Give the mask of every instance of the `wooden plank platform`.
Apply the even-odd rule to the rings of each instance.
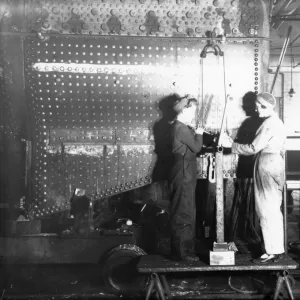
[[[235,258],[235,265],[211,266],[209,264],[202,261],[196,262],[191,263],[182,261],[176,262],[159,255],[147,255],[143,256],[142,255],[137,267],[139,273],[161,273],[184,272],[194,272],[225,271],[270,271],[274,270],[275,271],[294,270],[300,268],[297,262],[293,260],[287,260],[276,263],[272,263],[264,265],[258,265],[253,263],[250,255],[239,255],[237,254]]]

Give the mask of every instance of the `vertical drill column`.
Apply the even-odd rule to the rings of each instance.
[[[223,152],[221,151],[217,151],[215,155],[216,155],[216,165],[215,169],[216,183],[216,235],[217,243],[224,243],[224,194],[223,173]]]

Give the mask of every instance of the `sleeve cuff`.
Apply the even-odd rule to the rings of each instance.
[[[232,153],[238,154],[237,147],[238,143],[235,143],[235,141],[232,145],[231,152],[232,150]]]

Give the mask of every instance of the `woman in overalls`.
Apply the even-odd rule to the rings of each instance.
[[[254,176],[253,178],[254,186],[255,208],[259,219],[266,253],[259,258],[254,260],[254,263],[263,264],[285,259],[284,252],[283,216],[281,211],[282,195],[284,183],[284,146],[286,135],[284,125],[275,112],[276,100],[272,94],[264,92],[257,95],[256,106],[257,111],[260,117],[265,119],[256,132],[254,140],[251,144],[241,144],[233,142],[229,137],[225,137],[221,142],[223,146],[232,148],[232,153],[236,153],[242,155],[255,155]]]
[[[173,108],[177,114],[177,119],[172,123],[171,138],[172,160],[171,168],[168,177],[171,200],[171,209],[170,213],[171,219],[171,246],[173,259],[183,260],[192,262],[200,260],[195,254],[194,244],[195,232],[196,212],[195,193],[197,178],[197,165],[196,154],[201,150],[203,143],[203,129],[198,129],[194,130],[195,126],[195,122],[197,103],[196,99],[185,97],[180,99],[174,104]]]

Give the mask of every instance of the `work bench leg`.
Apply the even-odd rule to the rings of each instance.
[[[170,299],[171,295],[170,288],[166,279],[165,275],[163,274],[160,275],[161,281],[162,282],[165,292],[165,293],[168,299]]]
[[[154,286],[154,280],[151,276],[147,291],[146,296],[146,298],[144,299],[149,300],[150,298],[150,296]]]
[[[276,281],[276,286],[274,294],[274,300],[277,300],[279,295],[280,290],[281,292],[282,286],[284,279],[281,275],[282,274],[278,274],[277,283]]]
[[[158,295],[159,300],[166,300],[165,295],[165,291],[164,289],[165,283],[163,287],[161,280],[160,281],[160,276],[156,273],[151,273],[150,277],[150,281],[148,286],[145,299],[148,300],[150,299],[152,291],[155,289]],[[166,281],[165,279],[161,279]]]
[[[293,296],[291,284],[288,271],[284,270],[286,271],[283,271],[283,275],[279,273],[277,274],[278,278],[277,280],[276,287],[274,295],[274,300],[277,300],[280,292],[282,290],[283,284],[284,283],[285,283],[288,294],[290,299],[293,300],[294,300],[294,296]]]
[[[283,273],[284,277],[284,280],[288,293],[291,300],[294,300],[294,297],[292,291],[291,283],[288,275],[289,275],[288,271],[284,271]]]
[[[161,300],[165,300],[164,290],[161,282],[159,277],[157,273],[153,273],[152,272],[151,277],[154,279],[157,292],[158,292],[159,298]]]

